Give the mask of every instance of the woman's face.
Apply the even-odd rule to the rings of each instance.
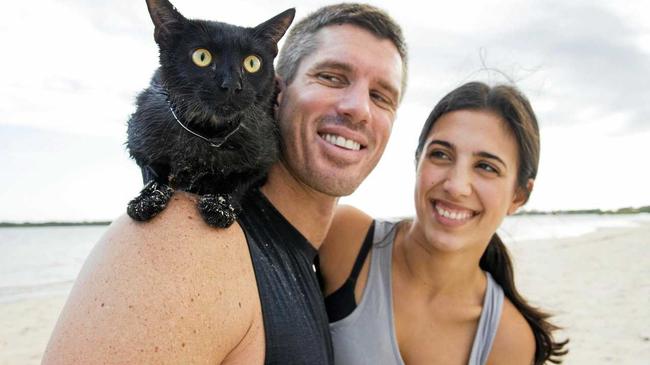
[[[427,242],[440,250],[451,251],[474,247],[482,251],[506,215],[513,212],[525,201],[524,194],[517,194],[516,183],[518,163],[518,147],[514,137],[503,120],[495,114],[485,111],[463,110],[448,113],[439,118],[430,132],[417,166],[415,195],[416,211],[416,221]]]

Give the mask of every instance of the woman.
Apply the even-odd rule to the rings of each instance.
[[[550,333],[557,328],[547,321],[547,314],[529,305],[515,288],[512,267],[507,250],[495,232],[505,216],[513,213],[527,201],[532,190],[539,159],[539,133],[535,115],[527,99],[511,86],[490,87],[474,82],[461,86],[444,97],[433,110],[423,127],[416,152],[415,218],[397,223],[374,220],[359,210],[349,207],[339,208],[320,252],[320,265],[337,364],[518,364],[541,364],[548,360],[557,363],[566,352],[564,342],[555,342]]]

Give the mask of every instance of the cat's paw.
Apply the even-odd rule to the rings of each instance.
[[[206,223],[212,226],[220,228],[226,228],[232,225],[237,218],[238,213],[238,209],[235,208],[231,196],[226,194],[222,195],[216,195],[209,194],[201,196],[198,207],[201,214]]]
[[[154,181],[150,181],[142,190],[137,197],[130,201],[127,207],[127,214],[133,219],[139,221],[146,221],[151,219],[165,208],[169,200],[173,194],[173,189],[166,185],[158,183]]]

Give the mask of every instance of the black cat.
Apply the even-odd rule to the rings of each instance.
[[[276,87],[273,61],[278,51],[277,43],[282,37],[293,20],[296,10],[290,9],[253,28],[245,28],[219,22],[185,19],[168,0],[146,0],[155,28],[154,37],[160,52],[160,65],[147,88],[137,98],[137,109],[128,122],[127,148],[142,170],[145,187],[138,196],[128,204],[127,212],[134,220],[147,221],[163,210],[175,189],[191,192],[200,195],[198,207],[205,221],[212,226],[227,227],[233,223],[239,211],[239,201],[248,188],[265,176],[271,164],[277,160],[279,153],[278,127],[272,116]]]

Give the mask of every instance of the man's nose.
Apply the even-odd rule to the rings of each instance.
[[[367,123],[370,119],[370,115],[371,101],[369,97],[369,90],[367,86],[362,83],[356,83],[348,86],[342,96],[338,103],[337,111],[341,114],[346,116],[351,119],[355,123]]]
[[[456,165],[449,169],[447,173],[446,179],[443,185],[444,190],[451,196],[455,198],[459,198],[468,196],[472,193],[472,189],[471,172],[465,167]]]

